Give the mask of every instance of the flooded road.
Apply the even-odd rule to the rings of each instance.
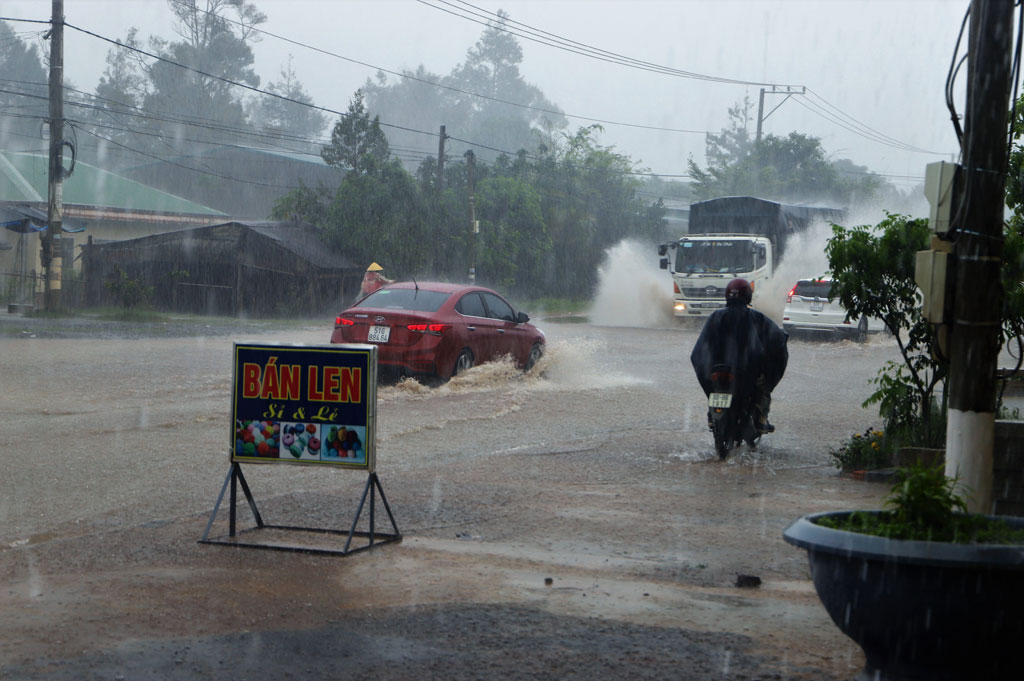
[[[380,387],[377,472],[404,541],[341,558],[197,545],[229,468],[231,351],[234,340],[322,345],[331,335],[327,326],[172,338],[2,337],[4,440],[0,486],[0,612],[20,614],[0,622],[0,678],[324,678],[621,678],[626,671],[636,678],[851,678],[861,664],[860,651],[831,624],[808,579],[805,554],[782,542],[782,529],[805,512],[878,505],[887,487],[840,478],[828,459],[828,448],[878,422],[876,411],[860,408],[878,367],[899,355],[894,340],[879,335],[862,344],[791,339],[789,370],[774,394],[772,420],[778,428],[755,452],[739,451],[719,463],[705,422],[705,401],[688,362],[697,327],[628,328],[538,319],[548,338],[547,354],[529,375],[503,363],[484,365],[434,389],[409,381]],[[247,466],[244,471],[266,522],[348,529],[365,482],[365,473],[281,466]],[[758,589],[736,588],[740,574],[761,577]],[[252,519],[242,503],[238,522],[246,528]],[[214,531],[227,531],[222,510]]]

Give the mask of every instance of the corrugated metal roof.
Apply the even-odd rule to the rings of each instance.
[[[178,242],[194,243],[201,242],[238,242],[246,230],[272,242],[278,247],[291,253],[322,270],[360,270],[346,257],[325,245],[320,228],[307,223],[287,222],[244,222],[232,221],[217,224],[97,245],[100,250],[133,250],[155,248]]]
[[[84,163],[79,162],[75,165],[73,174],[63,181],[63,203],[76,204],[118,209],[217,216],[226,214],[208,207],[145,185]],[[0,202],[37,202],[46,200],[48,189],[48,159],[46,155],[8,152],[0,152]]]
[[[350,268],[355,266],[348,259],[341,255],[326,249],[320,228],[307,223],[268,221],[257,221],[255,222],[237,222],[225,224],[238,224],[277,242],[283,248],[295,254],[320,268],[327,269]]]

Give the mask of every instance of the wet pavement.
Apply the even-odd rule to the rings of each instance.
[[[899,353],[892,339],[874,336],[866,343],[791,340],[789,371],[774,395],[773,420],[780,428],[755,451],[739,451],[719,463],[705,425],[704,402],[687,360],[697,329],[674,324],[642,329],[539,320],[550,342],[543,362],[526,376],[506,363],[481,366],[439,388],[406,381],[380,388],[377,471],[404,540],[343,557],[198,545],[229,465],[231,349],[234,339],[316,344],[328,341],[330,328],[301,321],[286,329],[257,326],[166,337],[118,332],[57,337],[36,333],[0,334],[5,389],[0,397],[4,436],[0,503],[0,679],[350,678],[355,679],[849,679],[862,666],[861,652],[829,620],[808,579],[806,555],[782,541],[782,529],[805,512],[878,505],[887,487],[838,477],[827,448],[879,421],[874,411],[861,408],[877,368]],[[244,471],[267,523],[348,528],[365,483],[365,472],[248,465]],[[736,586],[739,574],[761,577],[754,589]],[[226,533],[226,513],[220,512],[213,532]],[[239,523],[251,527],[251,514],[241,505]]]

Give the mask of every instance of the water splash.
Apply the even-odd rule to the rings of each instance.
[[[757,285],[751,305],[781,325],[787,294],[799,279],[823,276],[827,273],[828,265],[825,246],[832,234],[830,225],[820,220],[804,232],[791,236],[786,246],[786,250],[776,270],[771,278]]]
[[[590,309],[590,320],[596,325],[648,328],[659,328],[671,324],[673,299],[671,275],[657,267],[656,246],[632,240],[625,240],[606,250],[604,262],[599,268],[599,280],[597,293]]]

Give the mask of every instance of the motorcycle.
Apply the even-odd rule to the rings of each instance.
[[[739,392],[739,383],[736,370],[732,366],[721,364],[713,366],[711,376],[712,390],[708,397],[709,413],[708,411],[709,428],[713,433],[716,452],[721,460],[725,460],[732,449],[745,441],[750,449],[754,449],[761,434],[755,427],[752,395]]]

